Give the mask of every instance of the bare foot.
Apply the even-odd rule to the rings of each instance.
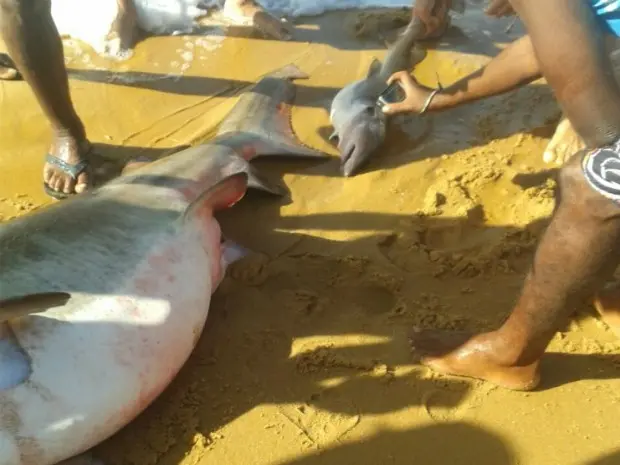
[[[48,193],[56,198],[63,198],[69,195],[82,193],[87,190],[90,185],[90,175],[88,166],[85,157],[90,149],[90,143],[85,139],[79,142],[73,137],[66,135],[56,135],[53,142],[49,153],[52,157],[52,161],[48,160],[44,167],[43,179]],[[73,169],[73,173],[68,172],[67,168]]]
[[[112,25],[111,29],[106,38],[104,46],[103,54],[111,58],[119,60],[124,60],[131,57],[133,48],[138,35],[137,14],[133,1],[120,2],[119,14]]]
[[[497,333],[486,333],[474,336],[463,333],[458,333],[435,330],[414,331],[411,336],[412,349],[421,356],[421,363],[435,371],[443,374],[460,376],[484,380],[508,389],[525,391],[534,389],[538,385],[540,378],[538,368],[538,362],[528,366],[515,366],[505,362],[505,354],[496,349]]]
[[[225,0],[223,10],[224,14],[232,20],[244,24],[249,24],[267,36],[279,40],[291,40],[292,34],[288,24],[270,14],[259,4],[253,0]]]
[[[620,337],[620,285],[616,284],[604,289],[597,294],[594,300],[594,306],[601,316],[604,322],[608,325],[610,329],[616,336]]]
[[[562,117],[551,140],[549,142],[542,157],[545,163],[554,163],[558,165],[562,165],[579,150],[585,148],[585,144],[581,138],[576,132],[570,122],[566,117]]]
[[[0,80],[14,80],[21,79],[21,76],[12,60],[8,55],[4,53],[0,53]]]

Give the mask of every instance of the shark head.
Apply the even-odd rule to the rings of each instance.
[[[332,139],[338,139],[338,147],[341,158],[341,167],[343,175],[348,177],[356,173],[384,141],[386,130],[386,117],[377,105],[377,98],[386,85],[384,79],[380,74],[381,64],[378,60],[374,60],[365,79],[354,82],[343,88],[335,97],[331,107],[330,117],[334,130]]]
[[[385,141],[387,118],[377,104],[377,99],[386,88],[388,78],[397,71],[408,70],[424,59],[426,52],[423,48],[415,46],[416,38],[424,32],[424,24],[417,19],[413,19],[389,48],[383,63],[376,58],[371,62],[366,77],[346,86],[337,93],[331,105],[330,118],[334,131],[331,139],[338,138],[338,148],[340,152],[343,176],[353,176]]]
[[[358,101],[351,110],[350,117],[340,129],[337,135],[338,139],[338,148],[341,159],[341,169],[344,176],[349,177],[356,173],[370,158],[383,143],[385,139],[386,129],[386,117],[373,102]]]

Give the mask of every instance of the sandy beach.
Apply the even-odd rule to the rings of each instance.
[[[292,125],[301,142],[334,156],[323,163],[275,158],[252,162],[271,179],[284,181],[292,194],[280,200],[251,190],[240,204],[218,216],[225,234],[254,252],[233,266],[213,298],[206,328],[189,362],[162,396],[130,425],[95,449],[108,465],[606,465],[620,464],[620,343],[587,305],[553,339],[543,365],[543,383],[534,393],[513,392],[476,381],[438,375],[415,363],[407,339],[412,326],[479,331],[498,327],[513,306],[536,244],[553,208],[553,167],[542,162],[542,152],[561,114],[544,81],[511,93],[440,114],[396,119],[390,126],[387,143],[362,173],[352,178],[341,177],[336,149],[326,140],[330,132],[328,106],[336,91],[365,74],[372,59],[386,54],[376,29],[401,25],[408,12],[344,11],[296,21],[295,40],[283,43],[256,37],[243,28],[207,28],[199,34],[148,38],[139,43],[131,60],[108,62],[72,40],[64,41],[73,101],[99,154],[118,163],[137,155],[155,159],[181,146],[199,143],[211,137],[240,94],[264,75],[292,62],[311,76],[298,82]],[[50,129],[25,82],[0,82],[0,219],[5,221],[53,202],[43,193],[41,173]],[[449,83],[481,66],[523,31],[518,24],[506,33],[510,19],[490,21],[477,11],[456,19],[444,41],[432,46],[414,74],[424,84]]]

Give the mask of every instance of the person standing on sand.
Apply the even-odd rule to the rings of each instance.
[[[0,53],[0,79],[16,79],[22,76],[31,88],[52,127],[53,135],[43,172],[43,185],[47,194],[57,199],[62,199],[86,191],[92,185],[92,174],[89,164],[89,157],[92,147],[87,138],[85,128],[71,101],[62,43],[51,13],[51,0],[0,0],[0,36],[6,44],[8,55]],[[289,38],[289,32],[277,18],[270,16],[255,0],[225,0],[224,10],[231,16],[252,18],[256,26],[270,35],[282,39]],[[136,11],[132,0],[117,0],[120,12],[108,37],[118,39],[121,48],[129,48],[133,43],[136,30]]]
[[[559,171],[555,211],[535,253],[532,265],[513,311],[500,329],[477,335],[457,334],[431,330],[414,331],[411,338],[413,349],[422,356],[422,363],[438,372],[482,379],[510,389],[532,390],[540,383],[539,363],[552,337],[576,305],[585,299],[594,297],[595,306],[611,329],[620,337],[620,292],[618,287],[602,290],[620,263],[620,101],[620,88],[615,80],[604,44],[606,33],[619,36],[620,0],[506,0],[491,2],[496,6],[504,4],[503,12],[516,11],[529,34],[510,45],[480,70],[441,90],[433,90],[420,85],[407,73],[396,73],[388,82],[400,81],[407,95],[405,101],[384,107],[385,113],[440,111],[468,102],[505,92],[544,76],[566,115],[588,148],[577,152]],[[430,25],[430,32],[441,30],[448,1],[436,0],[434,11],[421,19]]]

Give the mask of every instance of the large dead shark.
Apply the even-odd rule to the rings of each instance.
[[[291,131],[289,110],[295,91],[291,78],[305,77],[295,66],[290,66],[261,80],[251,91],[243,94],[212,141],[147,164],[94,190],[28,215],[0,225],[0,465],[51,465],[62,463],[96,464],[82,454],[129,423],[166,388],[190,355],[203,330],[212,294],[223,277],[228,264],[244,254],[241,248],[223,239],[213,212],[231,206],[244,196],[247,184],[272,192],[278,191],[261,179],[247,161],[262,155],[286,155],[322,158],[323,154],[301,145]]]

